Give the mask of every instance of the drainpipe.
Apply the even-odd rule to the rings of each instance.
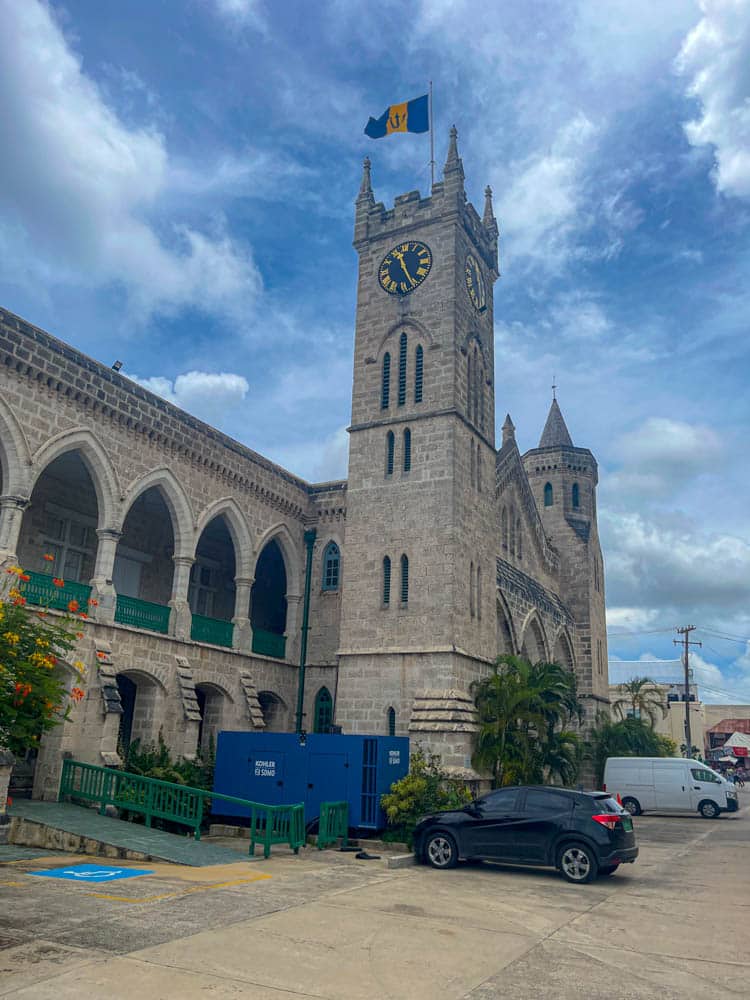
[[[303,619],[301,629],[301,639],[296,718],[296,733],[301,734],[303,730],[302,724],[305,681],[305,674],[307,647],[307,642],[309,627],[309,615],[311,584],[313,549],[316,537],[316,529],[310,529],[304,533],[304,541],[307,549],[306,560],[306,571],[303,610]]]

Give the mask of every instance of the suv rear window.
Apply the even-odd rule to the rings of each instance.
[[[602,813],[608,813],[619,814],[625,812],[624,808],[611,796],[604,796],[600,797],[592,797],[593,801],[593,810]]]

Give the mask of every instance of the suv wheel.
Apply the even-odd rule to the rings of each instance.
[[[455,842],[448,833],[436,832],[427,837],[424,847],[424,857],[431,866],[440,869],[448,869],[456,866],[458,859],[458,853]]]
[[[699,811],[703,818],[713,819],[718,818],[720,811],[719,807],[712,800],[704,800],[699,807]]]
[[[572,843],[565,845],[560,849],[557,866],[563,875],[568,881],[578,884],[582,884],[590,882],[598,876],[598,864],[592,849],[581,843]]]
[[[622,805],[631,815],[636,816],[640,815],[642,811],[640,804],[635,798],[627,796],[622,801]]]

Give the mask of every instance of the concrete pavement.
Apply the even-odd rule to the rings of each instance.
[[[741,813],[709,822],[696,817],[640,817],[635,821],[642,857],[610,878],[585,887],[569,885],[553,872],[526,871],[485,864],[438,872],[422,867],[389,871],[383,862],[357,862],[352,856],[307,849],[299,858],[281,855],[251,865],[245,862],[198,869],[149,864],[155,875],[94,887],[28,877],[27,871],[50,865],[37,857],[0,868],[0,996],[38,1000],[95,998],[163,1000],[214,997],[349,1000],[384,998],[566,1000],[583,996],[605,1000],[689,1000],[727,995],[748,996],[750,961],[739,944],[750,907],[750,794]]]

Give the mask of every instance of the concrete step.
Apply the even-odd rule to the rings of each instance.
[[[172,834],[133,823],[100,815],[95,810],[67,803],[44,802],[28,800],[16,800],[8,811],[11,820],[9,841],[13,845],[64,851],[103,857],[148,861],[163,861],[199,867],[227,863],[235,863],[247,855],[228,848],[196,841],[189,835]]]

